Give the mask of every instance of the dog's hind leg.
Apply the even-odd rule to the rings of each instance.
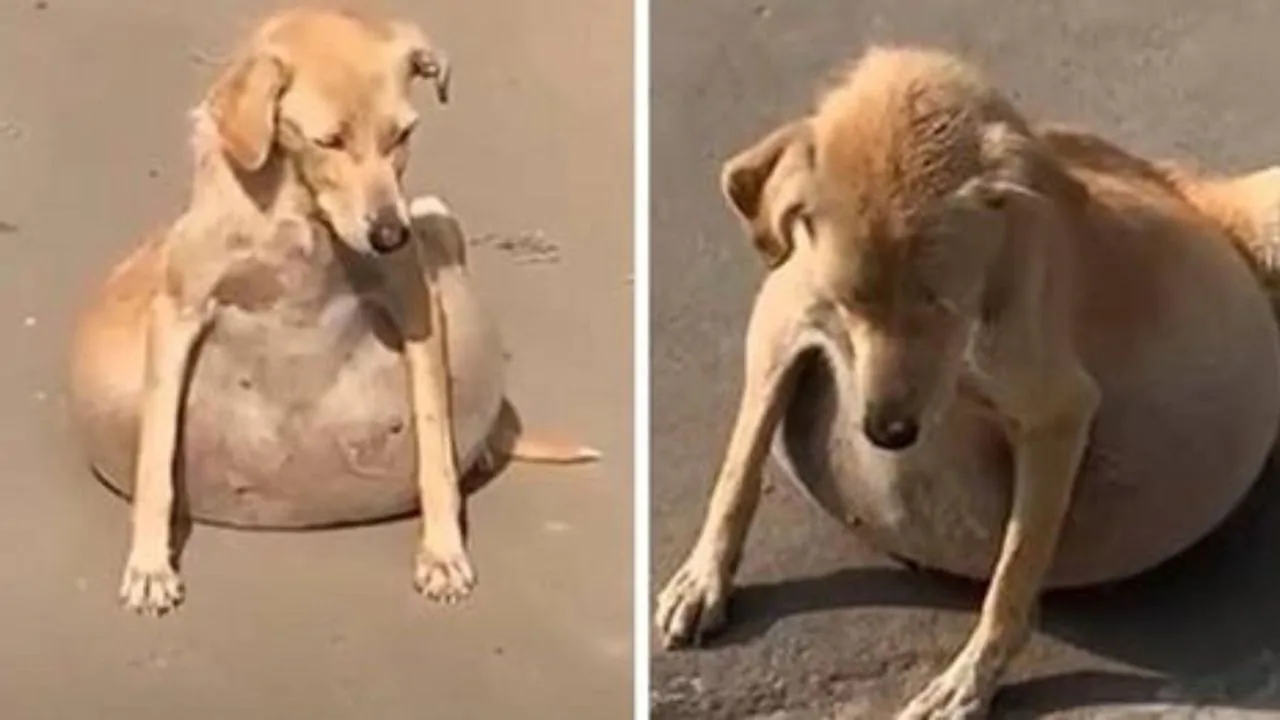
[[[1262,269],[1271,274],[1280,273],[1280,167],[1275,166],[1235,178],[1225,184],[1243,213],[1245,222],[1242,234],[1249,253]]]
[[[694,644],[723,624],[732,579],[741,558],[742,549],[761,494],[762,470],[769,444],[785,412],[796,377],[789,350],[801,327],[801,313],[794,313],[794,299],[761,293],[748,331],[745,380],[736,420],[713,490],[701,532],[690,554],[657,598],[655,622],[665,648]]]
[[[1273,306],[1280,316],[1280,165],[1234,176],[1220,177],[1198,177],[1176,169],[1168,169],[1170,177],[1185,197],[1199,210],[1224,229],[1250,264],[1270,295]]]

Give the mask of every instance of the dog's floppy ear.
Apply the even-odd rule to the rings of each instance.
[[[283,61],[271,53],[259,51],[248,54],[237,60],[218,77],[205,101],[205,107],[219,134],[224,152],[244,171],[259,170],[267,160],[275,140],[278,102],[288,83],[288,71]]]
[[[433,46],[419,27],[413,23],[401,21],[392,24],[392,32],[397,51],[402,54],[410,78],[423,78],[432,82],[438,102],[447,105],[450,95],[452,68],[448,58],[441,50]]]
[[[730,205],[749,228],[755,246],[770,269],[781,265],[794,250],[793,223],[803,206],[804,197],[810,182],[813,165],[812,133],[807,118],[788,123],[776,129],[754,145],[726,161],[721,171],[721,188]]]

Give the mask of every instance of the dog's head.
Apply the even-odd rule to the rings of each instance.
[[[295,9],[266,21],[248,46],[218,77],[201,108],[214,127],[223,153],[240,175],[252,176],[265,171],[273,162],[296,185],[306,210],[327,224],[338,238],[360,252],[376,254],[392,252],[408,240],[409,215],[401,184],[408,157],[408,143],[419,119],[409,91],[417,78],[433,82],[439,102],[447,102],[451,69],[443,54],[431,46],[421,31],[410,23],[368,21],[345,13]]]
[[[1021,116],[971,70],[947,55],[930,51],[876,49],[864,56],[842,83],[823,97],[813,115],[785,125],[725,163],[721,183],[728,201],[749,228],[754,242],[769,267],[794,259],[807,265],[814,289],[837,309],[853,345],[865,436],[881,449],[902,450],[914,444],[926,424],[937,416],[950,397],[975,328],[1000,321],[1016,291],[1010,268],[1022,239],[1036,234],[1050,200],[1070,193],[1073,181],[1042,151]]]

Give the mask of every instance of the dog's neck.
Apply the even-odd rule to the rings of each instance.
[[[251,243],[271,238],[282,220],[306,220],[311,214],[311,201],[294,176],[295,170],[276,152],[271,152],[262,167],[253,171],[242,171],[226,156],[215,125],[202,107],[193,112],[194,126],[192,145],[194,160],[194,169],[190,202],[183,220],[202,234],[247,240]]]

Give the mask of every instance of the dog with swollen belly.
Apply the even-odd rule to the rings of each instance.
[[[769,451],[819,505],[889,552],[928,567],[989,581],[976,629],[950,665],[904,707],[901,718],[984,717],[1002,672],[1028,637],[1042,589],[1096,583],[1139,573],[1181,551],[1213,529],[1244,495],[1265,463],[1280,424],[1280,342],[1264,290],[1251,270],[1272,270],[1280,180],[1274,170],[1236,178],[1211,178],[1147,162],[1086,133],[1032,127],[978,72],[953,57],[927,49],[870,50],[808,116],[785,125],[725,164],[723,189],[771,269],[757,297],[746,337],[746,374],[738,414],[701,533],[684,563],[657,598],[656,625],[667,647],[693,642],[721,625],[743,544],[760,497],[762,465]]]
[[[522,437],[503,395],[504,355],[494,326],[473,293],[465,264],[465,235],[447,207],[436,197],[407,201],[401,183],[416,117],[409,89],[418,78],[432,81],[442,102],[447,99],[450,66],[414,26],[325,11],[294,10],[271,17],[216,82],[195,116],[195,174],[189,207],[172,226],[145,243],[116,268],[80,320],[73,350],[72,409],[96,473],[132,499],[132,540],[121,589],[122,602],[136,611],[156,615],[174,608],[183,594],[174,566],[171,519],[179,502],[197,519],[240,526],[294,528],[368,521],[421,510],[424,523],[414,580],[422,593],[440,601],[455,602],[470,592],[476,578],[463,543],[461,474],[498,456],[553,462],[589,461],[598,455],[590,448]]]

